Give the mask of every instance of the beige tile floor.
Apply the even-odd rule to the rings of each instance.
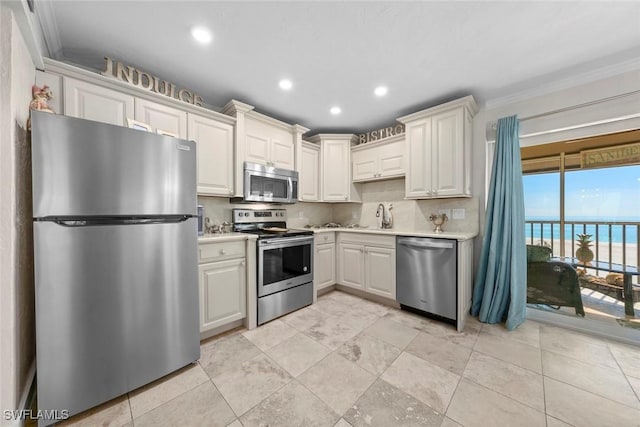
[[[459,334],[450,326],[334,291],[320,298],[318,303],[271,322],[255,330],[234,332],[202,343],[200,362],[156,382],[68,420],[63,425],[92,426],[365,426],[568,426],[640,426],[640,348],[606,341],[559,328],[528,321],[515,331],[509,332],[499,325],[485,325],[471,319],[464,332]]]

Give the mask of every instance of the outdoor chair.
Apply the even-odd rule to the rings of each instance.
[[[564,262],[550,260],[552,251],[549,247],[541,246],[527,245],[527,303],[546,305],[558,310],[561,306],[574,307],[576,314],[585,317],[577,271],[572,266]]]

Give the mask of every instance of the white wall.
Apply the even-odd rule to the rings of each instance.
[[[0,2],[0,183],[0,301],[0,409],[16,409],[29,380],[29,371],[34,362],[35,352],[34,303],[31,205],[31,181],[30,146],[25,128],[28,115],[28,106],[31,99],[31,86],[35,80],[35,67],[12,11]],[[2,417],[4,423],[9,423]]]
[[[440,209],[446,209],[461,208],[465,209],[465,220],[450,220],[443,225],[444,231],[477,232],[479,227],[478,216],[478,198],[460,198],[425,200],[411,200],[405,199],[405,180],[401,178],[390,180],[373,182],[361,184],[362,203],[340,203],[333,205],[333,221],[344,224],[355,223],[372,228],[377,228],[376,213],[379,203],[394,205],[392,211],[394,222],[393,229],[401,231],[432,231],[433,227],[428,218],[431,214],[438,214]]]
[[[375,214],[379,203],[384,202],[386,206],[393,203],[394,229],[402,231],[431,231],[433,227],[428,218],[431,213],[438,213],[438,209],[465,208],[466,218],[462,220],[451,220],[443,226],[446,231],[478,232],[479,203],[477,198],[440,199],[436,200],[405,200],[404,178],[363,184],[362,193],[363,203],[309,203],[299,202],[293,205],[285,205],[275,206],[251,204],[231,204],[227,198],[198,197],[198,203],[205,207],[205,216],[211,219],[212,224],[219,224],[224,221],[232,222],[232,208],[246,208],[253,209],[261,207],[270,208],[283,208],[287,210],[287,225],[292,228],[304,228],[307,224],[321,225],[331,222],[346,224],[356,223],[373,228],[377,227]]]
[[[293,205],[283,205],[275,206],[271,205],[249,204],[231,204],[227,198],[209,197],[199,197],[197,202],[205,207],[205,217],[209,217],[212,224],[219,224],[225,221],[233,223],[232,214],[232,208],[250,209],[265,208],[282,208],[287,210],[287,223],[290,228],[302,228],[308,224],[312,224],[321,225],[332,221],[332,205],[324,203],[308,203],[300,202]]]

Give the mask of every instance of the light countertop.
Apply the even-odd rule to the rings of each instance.
[[[198,243],[207,243],[228,241],[249,240],[256,240],[258,236],[251,234],[235,232],[231,232],[227,233],[217,233],[207,234],[198,237]]]
[[[473,238],[477,236],[478,232],[449,232],[445,231],[441,233],[437,233],[430,231],[426,231],[422,230],[418,231],[414,230],[386,229],[368,228],[316,228],[318,229],[313,229],[314,233],[335,232],[361,233],[366,234],[375,234],[388,235],[403,236],[422,237],[433,238],[454,239],[460,241],[465,241]]]
[[[330,232],[340,232],[383,235],[404,236],[435,238],[452,239],[460,241],[465,241],[476,237],[479,233],[469,232],[446,232],[438,233],[421,230],[420,231],[412,230],[386,229],[368,228],[317,228],[311,230],[316,234]],[[257,239],[257,235],[235,232],[221,233],[206,234],[198,238],[198,243],[205,243],[229,241],[246,240],[250,239],[253,240]]]

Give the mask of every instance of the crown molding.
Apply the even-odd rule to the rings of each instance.
[[[37,69],[44,69],[43,51],[45,50],[43,37],[35,14],[31,12],[25,0],[18,0],[4,1],[0,0],[5,5],[12,11],[17,25],[23,38],[30,56],[34,64]]]
[[[515,92],[511,94],[486,100],[485,107],[488,110],[549,94],[611,77],[633,71],[640,70],[640,58],[634,58],[614,64],[609,65],[593,70],[543,84],[536,87]]]
[[[251,105],[242,102],[234,99],[231,99],[223,108],[222,113],[228,115],[236,117],[238,113],[246,113],[254,109],[255,107]]]
[[[471,119],[478,111],[478,107],[472,95],[471,95],[429,108],[422,110],[397,118],[397,121],[404,124],[413,121],[449,110],[460,107],[464,107],[468,112]]]
[[[292,125],[274,118],[258,112],[254,110],[246,112],[245,116],[264,123],[281,128],[289,132],[293,130],[294,125]]]
[[[401,134],[392,136],[382,139],[365,143],[358,144],[351,148],[352,152],[363,151],[374,147],[383,146],[391,143],[405,140],[405,134],[403,133]]]
[[[318,144],[325,140],[350,140],[351,145],[355,145],[359,139],[357,135],[353,134],[330,134],[323,133],[317,134],[306,138],[306,141],[313,143]]]
[[[294,131],[301,134],[301,135],[307,132],[309,132],[310,129],[298,124],[293,124],[295,125],[292,125]]]
[[[52,1],[41,1],[36,3],[35,8],[35,13],[39,21],[44,41],[49,57],[55,59],[63,59],[62,44]]]
[[[111,77],[104,76],[94,71],[89,70],[48,58],[44,58],[44,71],[48,73],[60,75],[60,76],[73,78],[131,95],[140,98],[146,99],[150,101],[176,108],[182,111],[199,115],[232,125],[236,124],[236,118],[207,108],[191,104],[169,97],[141,89],[134,85]]]

